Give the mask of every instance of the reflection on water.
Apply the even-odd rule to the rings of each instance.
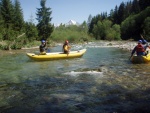
[[[55,113],[112,113],[130,113],[145,113],[150,111],[149,105],[150,103],[150,64],[131,64],[128,60],[129,52],[115,48],[111,48],[93,47],[93,45],[87,46],[87,51],[85,55],[81,58],[57,60],[52,61],[36,62],[29,59],[25,54],[27,52],[33,52],[38,50],[23,50],[7,52],[0,56],[0,113],[42,113],[46,112]],[[58,51],[62,49],[59,47],[55,47],[50,51]]]

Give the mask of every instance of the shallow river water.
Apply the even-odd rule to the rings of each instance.
[[[80,58],[57,60],[49,61],[45,61],[39,62],[30,60],[26,55],[27,52],[38,52],[37,49],[9,51],[1,51],[0,58],[0,113],[146,113],[150,112],[150,64],[133,64],[129,62],[129,58],[130,54],[128,51],[117,48],[111,47],[102,47],[100,43],[92,43],[82,46],[87,49],[86,53]],[[58,46],[50,49],[52,52],[57,51],[61,51],[61,46]],[[75,48],[79,46],[74,46]]]

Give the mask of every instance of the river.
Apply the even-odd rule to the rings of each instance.
[[[79,47],[86,48],[87,50],[85,54],[80,58],[58,60],[37,62],[38,61],[33,61],[26,56],[26,52],[38,52],[37,49],[5,51],[1,51],[0,60],[0,113],[148,113],[150,110],[150,64],[133,64],[129,62],[129,58],[130,54],[129,51],[123,50],[118,48],[110,47],[103,47],[101,43],[92,43],[85,45]],[[61,51],[61,46],[51,48],[51,52],[57,51]],[[74,48],[75,49],[80,46],[75,45]]]

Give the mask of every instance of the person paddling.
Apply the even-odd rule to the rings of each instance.
[[[39,47],[40,53],[41,55],[45,55],[46,53],[47,48],[46,47],[47,45],[45,40],[41,40],[41,45]]]
[[[67,39],[63,45],[63,51],[65,54],[69,54],[70,49],[71,47],[69,45],[69,41]]]
[[[138,45],[134,47],[134,48],[131,53],[131,56],[133,56],[133,55],[136,51],[137,56],[142,56],[146,55],[146,49],[148,46],[149,45],[144,46],[143,43],[145,43],[141,40],[139,40],[138,43]],[[147,42],[146,40],[145,42]]]

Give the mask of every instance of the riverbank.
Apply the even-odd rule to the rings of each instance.
[[[133,49],[137,44],[137,42],[136,41],[132,41],[129,40],[125,41],[102,41],[92,42],[86,43],[90,45],[91,43],[93,46],[94,47],[114,47],[123,49],[128,51],[132,51]],[[95,45],[95,43],[99,43],[99,45]]]
[[[99,42],[102,44],[99,46],[104,47],[115,47],[123,49],[130,51],[134,50],[133,49],[137,44],[137,42],[135,41],[128,41],[130,40],[126,41],[106,41],[100,40],[102,41],[97,41],[95,42]],[[22,48],[23,49],[38,49],[39,47],[40,46],[35,46],[33,47],[28,47],[30,48],[26,47]],[[94,42],[89,42],[87,43],[83,43],[80,45],[85,45],[83,44],[87,45],[92,43],[96,43]],[[59,43],[55,43],[55,46],[59,46],[58,45],[60,46],[64,44]],[[76,45],[72,43],[71,45]]]
[[[107,45],[112,45],[112,47],[115,47],[123,49],[130,51],[134,50],[133,49],[137,44],[137,42],[135,41],[110,41],[112,42],[107,42],[106,41]]]

